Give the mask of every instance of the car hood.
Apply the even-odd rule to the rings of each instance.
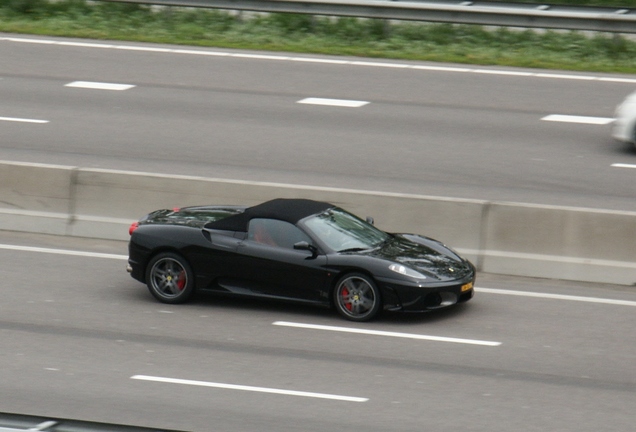
[[[462,279],[474,274],[474,268],[471,263],[463,258],[440,242],[426,237],[410,234],[396,234],[381,247],[371,252],[370,255],[407,266],[434,280],[445,281]]]

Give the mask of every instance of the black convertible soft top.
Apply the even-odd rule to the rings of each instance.
[[[321,213],[326,210],[335,207],[333,204],[305,199],[287,199],[279,198],[259,204],[255,206],[246,208],[244,212],[206,224],[206,228],[213,229],[235,231],[247,232],[249,221],[256,218],[267,218],[280,220],[295,224],[300,220],[304,218],[312,215]]]

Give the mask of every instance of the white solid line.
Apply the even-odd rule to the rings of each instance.
[[[120,91],[129,89],[135,87],[135,85],[123,84],[108,83],[94,82],[80,81],[77,81],[66,84],[65,86],[68,87],[85,88],[90,89],[111,90]]]
[[[331,64],[335,64],[339,65],[348,64],[349,62],[345,60],[323,59],[319,58],[303,57],[292,57],[291,56],[290,61],[305,62],[320,63]]]
[[[594,77],[595,76],[577,75],[553,74],[551,73],[539,73],[535,75],[536,77],[545,78],[565,79],[574,80],[594,80],[598,78]]]
[[[59,42],[59,45],[68,46],[80,47],[85,48],[112,48],[115,46],[111,45],[108,45],[96,43],[73,42],[72,42]]]
[[[182,54],[198,55],[217,56],[230,56],[230,53],[208,51],[188,50],[186,49],[177,49],[179,50],[174,50],[175,53]]]
[[[614,121],[614,118],[598,117],[577,116],[571,115],[563,115],[554,114],[543,117],[541,120],[547,121],[586,124],[603,125],[611,123]]]
[[[2,160],[1,163],[4,164],[14,165],[19,166],[23,166],[41,168],[67,169],[71,169],[75,167],[64,165],[57,165],[45,163],[22,162],[18,161],[12,161]]]
[[[350,62],[350,64],[358,66],[384,67],[395,68],[407,68],[410,66],[403,64],[395,63],[379,62],[357,61],[352,61],[354,62]]]
[[[317,98],[309,97],[311,98],[306,98],[299,101],[297,103],[303,104],[324,105],[328,106],[349,107],[360,107],[369,104],[369,102],[365,101],[348,100],[334,99],[321,98]]]
[[[160,377],[141,375],[135,375],[130,378],[132,379],[177,384],[189,385],[236,390],[275,394],[326,399],[354,402],[368,402],[368,398],[355,397],[329,394],[309,392],[260,387],[210,382],[202,381]]]
[[[22,38],[5,38],[3,39],[12,42],[30,43],[39,44],[60,44],[60,42],[58,42],[50,40],[34,39]]]
[[[276,321],[273,325],[345,332],[416,339],[478,344],[482,345],[497,346],[502,343],[496,342],[492,342],[451,338],[444,338],[432,336],[404,333],[399,333],[326,326],[292,323],[281,321]],[[532,292],[476,287],[474,291],[486,293],[553,299],[575,301],[596,303],[617,305],[636,306],[636,301],[619,300],[589,297]],[[123,255],[91,252],[72,250],[2,244],[1,244],[0,245],[0,250],[10,250],[76,256],[110,259],[127,260],[129,256]],[[636,168],[636,165],[630,167]]]
[[[611,165],[612,167],[625,168],[636,168],[636,165],[632,164],[628,164],[616,163]]]
[[[463,73],[468,72],[472,72],[473,71],[469,68],[451,67],[437,66],[432,66],[416,65],[411,67],[414,69],[421,70],[435,71],[448,72],[461,72]]]
[[[458,252],[466,255],[471,254],[480,254],[486,257],[491,257],[517,259],[539,261],[547,261],[568,264],[575,264],[598,265],[622,269],[636,270],[636,263],[632,261],[623,261],[605,260],[593,258],[586,258],[552,255],[514,252],[508,251],[484,250],[483,251],[472,249],[458,248]],[[588,211],[595,211],[602,212],[602,210],[595,210],[591,209]]]
[[[0,117],[0,121],[24,122],[29,123],[36,123],[40,124],[49,123],[49,121],[47,120],[30,119],[22,118],[2,117]]]
[[[289,60],[290,58],[286,56],[280,56],[260,54],[248,54],[238,53],[229,54],[233,57],[262,60]]]
[[[68,46],[92,48],[104,48],[122,50],[133,50],[151,52],[172,53],[231,57],[264,60],[277,60],[321,63],[342,64],[353,66],[385,67],[420,70],[451,72],[504,75],[574,80],[592,80],[621,83],[636,83],[636,79],[617,77],[602,77],[591,75],[581,75],[550,73],[518,72],[502,70],[471,69],[469,68],[402,64],[404,63],[341,60],[333,60],[317,58],[253,54],[208,52],[192,50],[150,47],[131,45],[119,45],[58,41],[42,39],[33,39],[9,37],[0,37],[0,41]]]
[[[503,70],[478,69],[474,69],[472,72],[476,73],[487,74],[503,75],[516,76],[522,76],[526,77],[532,75],[532,73],[528,72],[507,71]]]
[[[174,50],[172,49],[164,48],[148,47],[134,46],[122,45],[118,45],[113,47],[116,49],[121,50],[128,50],[137,51],[152,52],[167,53],[174,52]]]
[[[605,77],[601,77],[600,79],[599,77],[599,81],[611,82],[624,83],[636,83],[636,79],[622,78]]]
[[[319,325],[301,323],[297,323],[281,321],[276,321],[271,325],[299,328],[340,332],[360,334],[414,339],[444,342],[458,343],[489,346],[497,346],[501,345],[501,342],[484,341],[478,340],[443,337],[417,334],[392,332],[351,328]]]
[[[365,195],[378,195],[388,197],[413,198],[422,199],[434,199],[455,202],[456,199],[433,196],[403,193],[378,191],[374,190],[353,189],[310,185],[303,185],[286,183],[268,182],[244,180],[217,178],[187,175],[171,175],[148,172],[132,171],[112,169],[90,168],[82,168],[81,171],[86,171],[103,173],[122,174],[133,176],[139,176],[159,178],[165,178],[189,180],[200,180],[208,182],[216,182],[229,184],[259,186],[267,186],[291,188],[291,189],[346,193],[353,193]],[[48,167],[74,168],[69,166],[46,164],[37,164],[25,162],[19,162],[4,160],[0,160],[1,163],[12,165]],[[485,201],[466,199],[461,202],[467,201],[473,203],[483,203]],[[3,210],[4,209],[0,209],[0,214]]]
[[[100,253],[69,250],[48,248],[36,247],[23,246],[0,244],[0,249],[5,250],[25,251],[30,252],[46,253],[62,255],[78,256],[99,258],[112,259],[128,259],[128,255],[123,255]]]
[[[592,297],[588,297],[567,295],[544,293],[520,291],[516,291],[503,289],[481,288],[475,288],[476,292],[495,294],[530,297],[573,301],[594,303],[629,306],[636,307],[636,301],[618,300]]]

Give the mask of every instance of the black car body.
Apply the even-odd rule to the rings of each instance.
[[[158,300],[168,303],[180,303],[186,301],[194,291],[208,291],[228,294],[283,299],[334,307],[345,318],[356,321],[370,320],[382,310],[419,312],[441,308],[472,299],[474,292],[475,268],[471,263],[438,241],[415,234],[392,234],[379,230],[371,224],[329,203],[302,199],[276,199],[252,207],[238,206],[201,206],[152,212],[131,226],[130,234],[128,270],[134,278],[147,284],[150,291]]]

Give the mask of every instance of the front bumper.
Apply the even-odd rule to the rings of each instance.
[[[443,308],[468,301],[474,297],[474,278],[469,278],[445,284],[439,284],[428,286],[415,287],[392,283],[385,285],[386,289],[393,294],[388,302],[385,300],[385,309],[389,310],[409,312],[421,312],[434,310]]]

